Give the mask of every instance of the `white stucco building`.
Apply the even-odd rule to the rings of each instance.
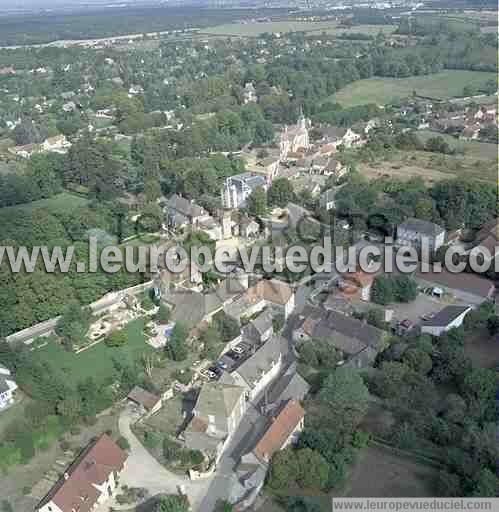
[[[13,403],[14,399],[14,391],[19,388],[11,376],[11,372],[4,366],[0,365],[0,411],[5,408],[9,405]]]

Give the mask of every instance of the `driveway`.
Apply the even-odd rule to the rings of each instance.
[[[126,485],[130,487],[141,487],[148,490],[150,497],[160,493],[169,494],[178,494],[180,485],[184,486],[193,510],[197,510],[201,500],[206,493],[213,477],[196,481],[189,480],[187,476],[183,477],[169,471],[160,464],[144,447],[131,430],[131,426],[138,418],[137,414],[133,412],[132,407],[127,407],[121,414],[119,420],[119,431],[128,441],[131,446],[125,468],[120,477],[120,485]],[[117,509],[129,510],[132,506],[128,505],[120,506],[113,498],[97,511],[106,512],[112,508]]]

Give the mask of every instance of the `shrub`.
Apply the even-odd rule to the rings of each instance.
[[[116,444],[123,450],[128,450],[130,449],[130,445],[128,441],[125,437],[121,436],[120,436],[117,441]]]
[[[168,437],[165,437],[163,441],[163,455],[166,461],[170,463],[176,461],[180,458],[181,446],[177,443]]]
[[[125,331],[121,330],[122,331],[116,331],[110,334],[105,340],[105,344],[109,347],[118,347],[122,346],[128,341],[127,336]]]

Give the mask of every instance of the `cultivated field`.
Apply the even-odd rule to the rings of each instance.
[[[426,183],[430,183],[454,177],[469,177],[497,184],[497,160],[479,159],[473,156],[448,156],[426,152],[401,153],[396,159],[374,164],[363,163],[358,165],[358,171],[370,179],[385,177],[393,177],[399,179],[409,179],[413,177],[421,177]]]
[[[354,465],[349,479],[341,496],[350,497],[430,497],[435,495],[434,485],[438,471],[430,467],[396,455],[390,450],[372,444],[359,454],[358,459]]]
[[[416,132],[418,136],[424,143],[430,138],[440,136],[453,148],[459,151],[463,150],[465,155],[479,159],[493,160],[493,159],[497,160],[498,156],[498,150],[499,146],[497,144],[474,141],[466,141],[460,140],[452,136],[445,134],[443,134],[429,130],[424,130]]]
[[[216,26],[205,29],[202,33],[211,35],[222,36],[256,37],[264,33],[286,33],[295,32],[320,33],[324,32],[331,35],[346,33],[361,33],[369,35],[376,35],[380,30],[386,33],[391,33],[397,28],[392,25],[362,25],[349,28],[339,27],[339,23],[335,21],[321,21],[313,22],[288,20],[286,21],[239,23],[234,23]]]
[[[417,95],[438,99],[447,99],[462,96],[463,88],[468,85],[477,87],[483,86],[487,80],[495,78],[495,73],[467,71],[446,71],[430,75],[406,78],[373,78],[356,81],[348,85],[333,96],[332,100],[336,101],[345,107],[374,103],[378,105],[385,105],[405,97],[411,96],[415,90]]]

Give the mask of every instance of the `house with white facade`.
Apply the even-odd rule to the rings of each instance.
[[[41,152],[53,152],[62,154],[66,153],[69,148],[73,145],[67,139],[64,135],[56,135],[58,136],[51,137],[45,140],[41,145]]]
[[[244,387],[238,384],[231,375],[224,373],[219,381],[206,383],[202,386],[192,413],[191,419],[180,437],[188,448],[201,451],[207,458],[218,461],[223,452],[224,448],[236,430],[242,417],[246,410],[247,404]]]
[[[397,226],[397,244],[407,246],[415,247],[416,249],[420,249],[424,239],[428,245],[430,252],[434,252],[445,243],[446,230],[442,227],[434,223],[414,218],[410,218]]]
[[[282,358],[282,351],[285,341],[279,336],[273,336],[259,348],[253,354],[234,370],[230,373],[235,382],[245,390],[245,396],[247,400],[251,401],[257,398],[262,391],[279,375],[283,363]]]
[[[259,187],[266,189],[267,185],[265,177],[254,173],[246,172],[238,175],[227,177],[224,181],[221,192],[222,204],[224,208],[240,208],[245,206],[247,199],[256,188]]]
[[[36,506],[36,512],[90,512],[95,510],[106,502],[117,492],[119,477],[125,466],[127,455],[107,434],[104,434],[90,444],[78,457],[44,498]]]
[[[18,387],[16,383],[12,378],[10,370],[0,364],[0,411],[8,406],[14,402],[14,393]]]
[[[472,309],[470,306],[462,306],[452,305],[446,307],[439,312],[432,318],[421,325],[421,332],[425,334],[429,334],[433,336],[439,336],[453,328],[461,327],[465,317]]]

